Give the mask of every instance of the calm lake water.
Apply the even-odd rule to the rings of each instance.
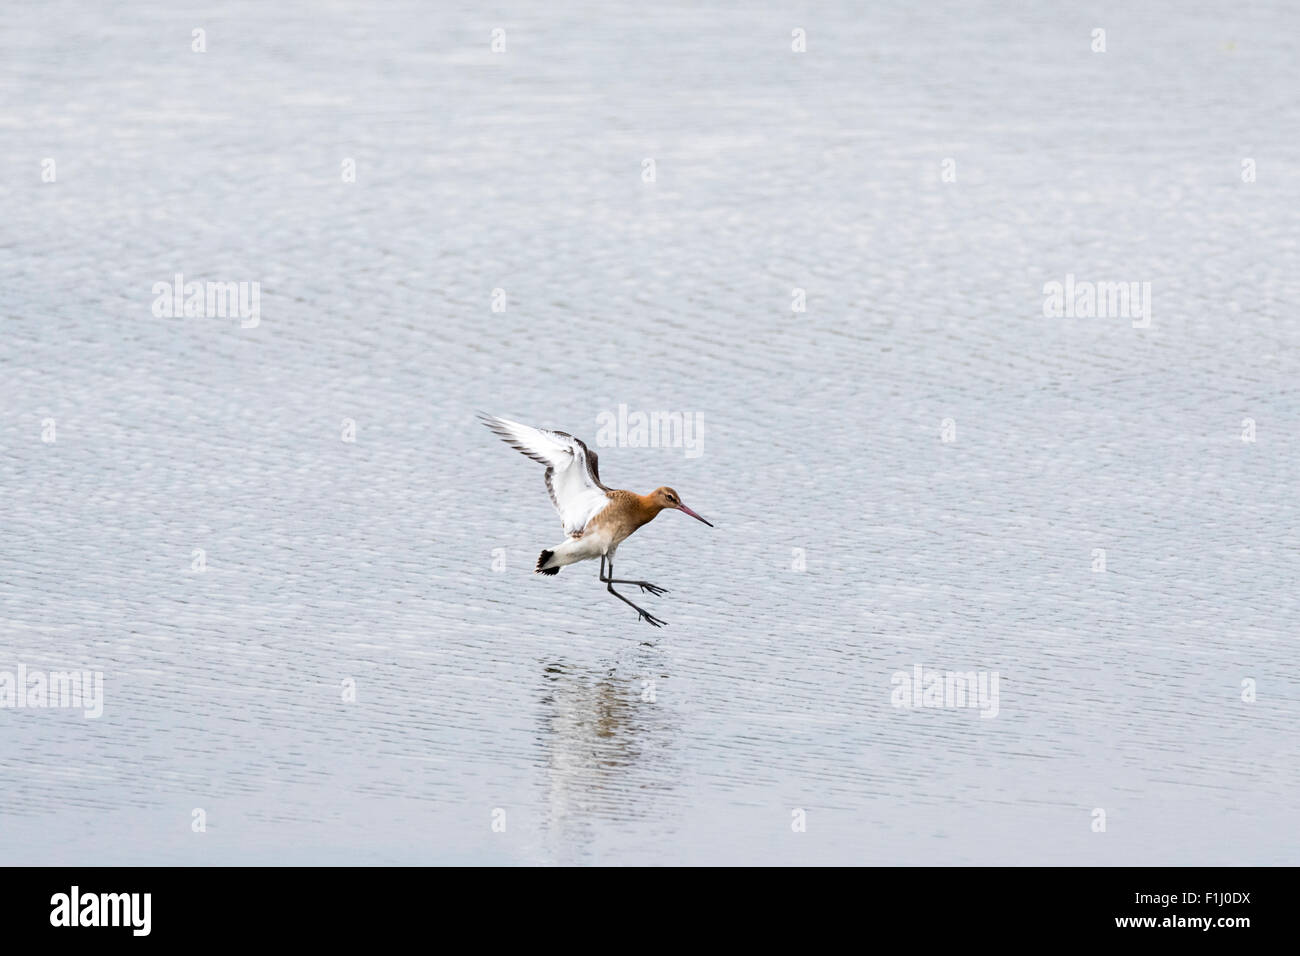
[[[1299,13],[1292,3],[1102,3],[1085,12],[961,2],[826,7],[556,4],[494,16],[476,4],[61,4],[9,3],[0,30],[0,672],[102,671],[103,716],[66,708],[0,707],[0,859],[7,863],[1004,864],[1284,864],[1300,853],[1296,462],[1300,457]],[[655,631],[601,588],[594,563],[533,576],[537,552],[563,539],[536,466],[475,423],[480,410],[595,439],[619,405],[701,423],[698,447],[598,447],[605,482],[643,492],[667,483],[716,528],[668,512],[622,546],[618,572],[671,590],[633,598],[670,623]],[[895,675],[918,668],[998,676],[996,717],[971,707],[897,707]],[[258,318],[155,316],[155,284],[186,281],[259,282]],[[1044,317],[1044,285],[1150,282],[1149,316]]]

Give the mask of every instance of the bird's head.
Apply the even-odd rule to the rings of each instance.
[[[649,497],[653,503],[663,509],[671,509],[681,511],[712,527],[713,525],[682,503],[677,493],[671,487],[658,487]]]

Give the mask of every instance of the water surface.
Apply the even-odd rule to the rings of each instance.
[[[1099,4],[1081,13],[983,3],[737,6],[557,4],[492,14],[473,4],[162,5],[142,1],[109,6],[9,3],[0,32],[0,670],[102,670],[105,711],[0,709],[0,858],[13,863],[302,863],[1277,864],[1297,861],[1297,395],[1300,21],[1292,4]],[[596,440],[598,417],[619,407],[697,415],[705,427],[698,457],[680,448],[600,448],[602,477],[614,487],[674,486],[716,529],[667,513],[621,547],[619,575],[653,580],[671,593],[635,597],[670,623],[655,631],[600,588],[593,563],[545,579],[530,573],[538,551],[562,539],[537,467],[474,423],[477,408]],[[999,673],[999,712],[892,707],[892,674],[915,667]],[[1043,318],[1044,283],[1078,279],[1152,283],[1152,320]],[[260,282],[260,320],[154,317],[154,283],[193,279]],[[1107,52],[1090,51],[1093,27],[1107,29]]]

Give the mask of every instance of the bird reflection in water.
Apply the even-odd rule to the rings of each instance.
[[[661,802],[671,794],[675,780],[670,711],[656,700],[665,679],[645,664],[628,666],[611,663],[589,666],[550,662],[543,665],[540,707],[540,741],[545,758],[546,826],[557,856],[576,863],[590,855],[597,819],[634,821],[662,811]]]

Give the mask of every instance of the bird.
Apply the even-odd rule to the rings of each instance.
[[[479,413],[479,418],[494,434],[528,457],[546,466],[545,479],[550,498],[560,517],[567,540],[540,553],[534,572],[553,577],[565,566],[599,557],[601,561],[599,580],[606,585],[607,591],[637,611],[639,620],[658,628],[668,623],[640,607],[614,588],[614,584],[634,585],[656,597],[668,590],[642,580],[613,578],[614,558],[618,546],[637,529],[653,520],[663,510],[678,510],[714,528],[713,524],[682,503],[677,491],[664,485],[645,495],[609,487],[599,478],[598,457],[583,441],[564,431],[530,427],[511,420]]]

